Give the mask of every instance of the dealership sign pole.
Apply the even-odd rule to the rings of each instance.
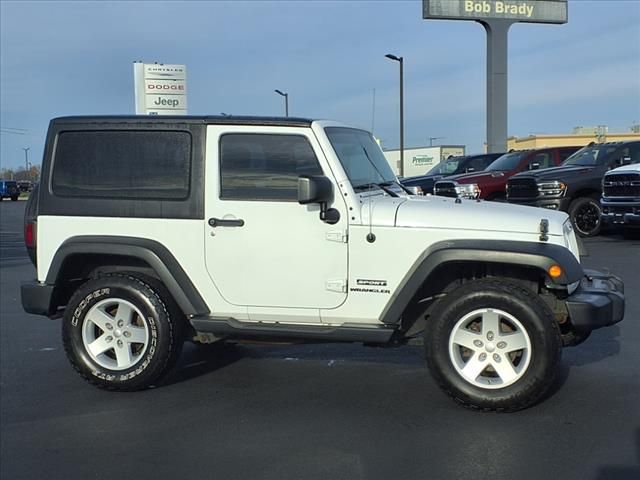
[[[139,62],[134,62],[135,110],[137,115],[187,115],[186,65],[168,65],[156,63],[150,64]]]
[[[423,0],[423,19],[472,20],[482,24],[486,30],[487,38],[487,150],[490,153],[507,151],[507,93],[508,79],[507,74],[508,30],[511,25],[516,22],[562,24],[567,22],[568,11],[567,0],[513,0],[509,1],[485,0]]]

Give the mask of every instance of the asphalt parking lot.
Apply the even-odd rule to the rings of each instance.
[[[595,332],[584,345],[564,351],[561,380],[556,393],[541,404],[516,414],[486,414],[467,411],[443,396],[426,372],[420,347],[391,349],[367,348],[357,345],[241,346],[186,346],[177,368],[167,386],[131,394],[103,392],[83,382],[68,363],[61,347],[60,322],[23,313],[19,296],[19,283],[36,275],[22,245],[22,218],[25,202],[0,203],[0,455],[1,479],[118,479],[141,478],[168,479],[454,479],[461,478],[526,479],[640,479],[640,241],[612,233],[585,241],[591,255],[583,260],[588,267],[607,268],[622,277],[627,287],[627,314],[622,324]]]

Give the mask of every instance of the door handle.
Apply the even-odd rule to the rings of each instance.
[[[242,227],[245,223],[243,219],[228,219],[210,218],[207,223],[212,227]]]

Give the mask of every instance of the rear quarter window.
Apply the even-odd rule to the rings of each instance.
[[[53,170],[51,184],[52,191],[56,196],[103,198],[180,200],[188,197],[190,189],[191,155],[191,133],[184,131],[101,130],[97,131],[74,131],[62,132],[58,135],[53,161]]]

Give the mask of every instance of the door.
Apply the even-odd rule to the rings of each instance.
[[[267,309],[316,309],[316,320],[320,308],[334,308],[345,302],[348,257],[347,238],[348,218],[345,204],[339,192],[331,206],[340,212],[340,220],[333,226],[319,219],[320,205],[300,205],[297,201],[297,184],[299,175],[331,175],[326,161],[311,129],[291,127],[251,127],[251,133],[247,133],[247,126],[209,126],[207,134],[207,183],[205,241],[207,270],[216,287],[226,301],[234,305]]]

